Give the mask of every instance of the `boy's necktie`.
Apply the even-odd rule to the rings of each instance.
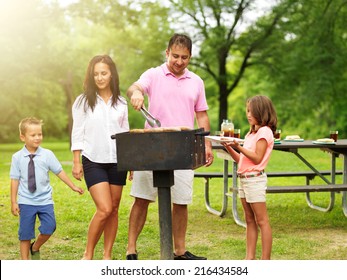
[[[31,193],[35,192],[36,190],[35,170],[35,168],[33,158],[36,156],[33,154],[31,154],[29,155],[30,159],[28,166],[28,188]]]

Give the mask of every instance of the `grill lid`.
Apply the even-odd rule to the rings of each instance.
[[[116,140],[117,156],[117,166],[119,171],[154,170],[195,169],[206,164],[205,155],[205,135],[210,134],[202,129],[178,131],[163,131],[151,133],[147,130],[137,133],[133,131],[117,134],[110,137]]]

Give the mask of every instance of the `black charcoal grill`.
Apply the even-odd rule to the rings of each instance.
[[[210,134],[202,129],[197,129],[193,130],[135,133],[130,132],[122,133],[111,136],[116,141],[118,170],[125,171],[136,171],[153,170],[153,185],[158,188],[158,198],[160,235],[161,259],[169,260],[173,258],[172,231],[171,202],[171,197],[170,188],[174,183],[174,170],[179,169],[195,169],[205,165],[205,140],[204,136]]]

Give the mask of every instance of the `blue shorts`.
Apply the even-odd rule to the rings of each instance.
[[[19,240],[30,240],[35,239],[35,230],[36,216],[38,216],[40,223],[39,230],[41,234],[48,235],[52,235],[56,228],[56,221],[54,211],[54,206],[53,204],[38,206],[33,205],[19,204],[20,213],[19,217],[19,225],[18,236]]]
[[[96,163],[91,161],[83,155],[82,160],[83,167],[84,177],[88,190],[94,185],[103,182],[108,182],[109,184],[116,185],[124,186],[126,183],[127,171],[118,171],[116,163]]]

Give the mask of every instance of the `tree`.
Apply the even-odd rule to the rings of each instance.
[[[280,6],[276,9],[264,20],[248,27],[248,30],[242,31],[243,23],[248,12],[255,8],[256,1],[252,0],[240,0],[242,1],[228,0],[221,1],[213,0],[168,0],[180,16],[175,15],[176,18],[181,18],[187,27],[185,29],[187,33],[191,33],[200,51],[199,55],[192,61],[192,65],[204,70],[214,80],[218,87],[219,113],[219,123],[224,119],[228,117],[228,97],[235,90],[248,67],[258,62],[257,52],[260,50],[269,38],[279,21],[283,16],[289,4]],[[187,18],[193,24],[186,24]],[[232,68],[228,66],[232,64]]]
[[[258,78],[255,83],[265,79],[269,85],[268,89],[280,113],[280,121],[282,126],[286,126],[287,130],[311,137],[327,137],[330,129],[338,129],[342,133],[341,138],[347,129],[347,113],[345,109],[347,105],[346,80],[347,66],[346,34],[345,30],[347,11],[347,2],[343,0],[306,0],[302,1],[294,1],[287,13],[285,18],[279,21],[271,40],[262,51],[263,63],[258,65],[254,70],[258,73]]]
[[[232,108],[232,116],[238,124],[247,125],[244,116],[244,101],[248,96],[265,91],[276,103],[281,125],[285,125],[288,131],[291,127],[317,135],[321,129],[327,131],[331,128],[347,131],[346,92],[346,37],[345,30],[347,14],[346,0],[273,0],[273,6],[263,16],[255,18],[249,15],[256,7],[258,0],[173,0],[166,2],[145,0],[125,1],[101,0],[83,0],[62,9],[57,0],[14,0],[0,2],[0,81],[2,85],[0,109],[2,113],[0,119],[0,142],[18,140],[17,124],[21,118],[34,115],[45,120],[45,134],[57,138],[67,138],[71,127],[71,105],[76,96],[82,92],[85,71],[92,56],[101,53],[110,54],[116,62],[120,76],[120,86],[123,94],[144,70],[164,62],[167,41],[174,32],[185,32],[192,36],[194,45],[191,65],[205,81],[208,100],[213,112],[218,109],[218,122],[229,117],[228,108]],[[141,114],[129,108],[130,127],[143,126],[143,120]],[[318,118],[320,126],[314,125]]]
[[[167,8],[163,8],[154,3],[148,3],[141,1],[117,1],[105,0],[95,1],[89,0],[81,1],[63,8],[59,4],[57,0],[15,0],[0,2],[0,52],[1,56],[0,79],[2,84],[0,109],[2,113],[0,120],[1,131],[0,142],[18,140],[18,131],[17,127],[20,119],[29,116],[35,116],[44,120],[45,124],[45,135],[54,138],[67,138],[70,134],[72,122],[71,113],[71,106],[76,96],[83,91],[83,82],[86,69],[89,61],[94,55],[102,53],[110,54],[116,63],[120,74],[121,90],[123,95],[132,82],[136,80],[144,69],[154,66],[163,61],[163,53],[167,41],[161,38],[171,33],[167,19]],[[135,127],[143,122],[141,115],[133,110],[129,110],[131,127]]]
[[[50,68],[46,63],[49,56],[49,52],[47,47],[49,39],[47,26],[51,25],[52,19],[56,18],[53,10],[49,9],[38,0],[29,0],[25,1],[17,0],[1,2],[0,31],[0,52],[1,56],[0,77],[0,81],[2,86],[0,107],[1,113],[0,123],[1,129],[0,140],[1,142],[18,139],[18,124],[21,118],[32,116],[43,118],[46,124],[45,127],[50,128],[53,137],[58,135],[61,130],[61,118],[57,116],[53,117],[51,113],[53,108],[58,111],[62,108],[63,101],[60,95],[54,95],[58,89],[55,84],[48,82],[46,74]]]

